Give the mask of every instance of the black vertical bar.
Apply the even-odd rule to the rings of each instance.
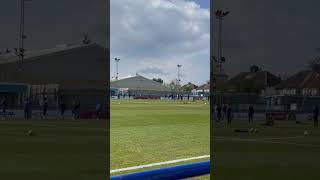
[[[106,35],[107,52],[108,54],[106,55],[108,63],[107,64],[108,67],[106,67],[107,71],[107,88],[106,86],[107,91],[106,95],[107,107],[106,106],[107,114],[106,122],[107,134],[107,153],[106,151],[107,160],[106,165],[107,163],[106,172],[106,179],[110,179],[110,60],[111,62],[110,53],[110,1],[108,0],[106,2],[106,11],[107,9],[106,16],[106,27],[107,25],[106,32],[107,30]]]
[[[213,38],[214,32],[213,30],[214,24],[213,24],[215,16],[214,11],[213,4],[213,0],[210,0],[210,47],[210,179],[214,179],[215,173],[216,173],[215,169],[216,163],[215,165],[214,148],[214,139],[213,141],[214,135],[214,108],[215,104],[214,91],[215,77],[216,64],[212,57],[214,56],[214,40]]]

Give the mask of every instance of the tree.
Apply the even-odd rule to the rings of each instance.
[[[190,86],[188,86],[184,88],[184,91],[189,92],[190,92],[194,89]]]
[[[153,81],[158,82],[162,84],[163,84],[164,81],[160,78],[153,78]]]
[[[190,82],[189,83],[183,86],[182,89],[182,90],[186,92],[190,92],[194,89],[198,87],[194,85]]]
[[[320,57],[316,57],[312,59],[311,59],[308,64],[309,64],[310,69],[315,72],[318,73],[320,73]]]
[[[175,79],[171,81],[169,85],[169,86],[171,90],[178,90],[182,87],[179,85],[179,83],[177,79]]]

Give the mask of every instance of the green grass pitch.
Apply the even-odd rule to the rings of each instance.
[[[0,120],[0,179],[30,179],[34,180],[41,179],[103,179],[106,171],[106,150],[107,132],[105,123],[94,120],[33,120],[29,121],[19,120]],[[111,169],[116,169],[191,157],[206,155],[210,152],[210,140],[209,105],[201,101],[187,103],[178,101],[139,100],[129,101],[125,100],[121,101],[116,100],[111,102]],[[234,179],[243,180],[259,179],[263,180],[276,179],[288,179],[292,180],[299,179],[319,179],[320,145],[320,128],[312,128],[312,123],[300,124],[286,121],[282,122],[277,121],[274,127],[267,127],[257,124],[253,126],[235,120],[230,127],[214,127],[213,150],[216,167],[214,176],[218,179]],[[257,133],[242,133],[234,132],[235,129],[250,129],[251,127],[259,129]],[[26,131],[33,129],[34,136],[27,136]],[[209,179],[208,175],[195,179]],[[308,135],[304,134],[307,129]]]
[[[111,104],[111,169],[116,169],[161,162],[185,158],[201,156],[210,154],[210,131],[209,108],[208,102],[200,101],[192,102],[149,100],[113,100]],[[152,168],[152,169],[161,167],[160,165]],[[197,161],[207,160],[210,158],[198,160]],[[138,171],[145,170],[140,168]],[[172,166],[172,164],[165,166]],[[190,162],[181,162],[188,163]]]
[[[320,159],[320,128],[313,128],[311,121],[305,124],[297,124],[293,121],[277,121],[274,127],[267,127],[260,125],[249,126],[246,122],[236,122],[229,127],[214,128],[213,149],[216,167],[214,176],[218,179],[231,180],[235,179],[240,180],[266,180],[275,179],[288,180],[311,179],[320,179],[319,165]],[[249,129],[252,128],[257,128],[259,133],[237,133],[233,131],[236,129]],[[305,135],[305,130],[309,133]]]
[[[22,120],[0,120],[0,179],[7,180],[44,180],[68,180],[75,179],[79,180],[100,179],[106,178],[107,145],[106,147],[107,139],[106,122],[94,120],[32,120],[28,121]],[[26,132],[32,129],[33,133],[32,136],[27,135]]]

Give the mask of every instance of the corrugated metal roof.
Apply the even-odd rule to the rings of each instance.
[[[136,76],[119,80],[111,82],[110,85],[111,88],[128,88],[134,90],[138,90],[157,91],[170,91],[170,88],[167,87],[158,82],[151,80],[139,75]]]
[[[67,45],[59,45],[53,48],[36,50],[29,50],[25,51],[25,55],[24,59],[26,60],[41,56],[48,55],[54,53],[66,51],[78,48],[90,46],[94,45],[98,45],[96,44],[83,44],[73,45],[69,45],[65,44]],[[19,59],[17,55],[13,52],[6,54],[1,54],[0,57],[0,64],[4,64],[8,63],[17,62]]]

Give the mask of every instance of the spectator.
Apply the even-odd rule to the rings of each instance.
[[[217,108],[217,116],[218,124],[221,125],[222,121],[222,109],[220,105],[218,105]]]
[[[59,109],[61,118],[65,117],[64,116],[65,111],[66,107],[64,100],[61,100],[59,105]]]
[[[227,112],[227,122],[229,126],[231,124],[232,116],[232,110],[231,105],[228,105]]]
[[[210,119],[213,123],[215,118],[215,113],[216,107],[214,106],[212,107],[210,107],[211,111],[211,119]]]
[[[28,120],[30,116],[29,113],[29,100],[27,97],[24,101],[24,119]]]
[[[76,104],[75,100],[73,100],[71,105],[71,109],[72,113],[74,119],[76,119]]]
[[[96,110],[95,108],[96,113],[96,117],[99,121],[101,119],[102,107],[101,103],[98,103],[96,106]]]
[[[32,100],[30,97],[27,104],[28,118],[32,118]]]
[[[1,105],[3,117],[4,119],[6,116],[7,102],[5,97],[3,97],[1,101]]]
[[[253,124],[253,119],[254,111],[254,107],[251,105],[250,105],[248,110],[249,124]]]
[[[80,102],[76,102],[75,107],[75,119],[79,119],[80,117]]]
[[[47,117],[48,105],[48,100],[46,96],[43,97],[42,108],[42,117],[45,118]]]
[[[227,115],[227,108],[228,108],[226,104],[224,104],[222,109],[223,111],[222,121],[223,119],[224,121],[224,119]]]
[[[314,127],[318,127],[318,122],[319,110],[318,106],[314,106],[313,111],[313,115]]]

